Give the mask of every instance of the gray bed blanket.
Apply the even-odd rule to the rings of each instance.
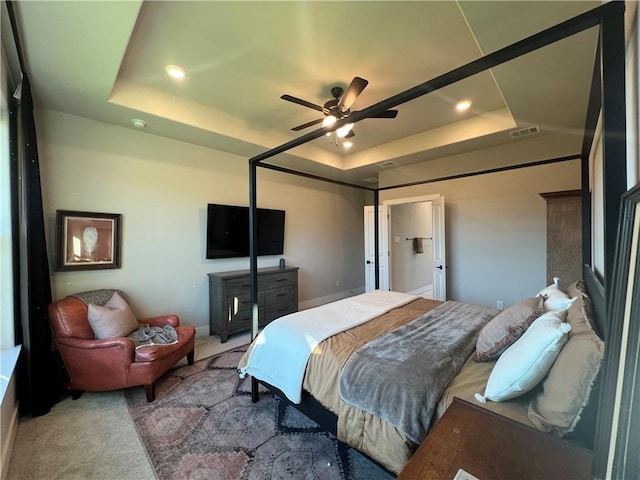
[[[481,306],[449,301],[413,321],[377,338],[356,351],[345,364],[339,382],[340,395],[345,402],[374,415],[397,427],[414,443],[420,444],[426,436],[434,409],[444,389],[457,373],[474,349],[477,337],[482,327],[497,314],[500,310]]]

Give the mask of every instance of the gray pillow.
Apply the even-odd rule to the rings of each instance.
[[[484,326],[479,335],[476,344],[475,361],[480,362],[489,361],[498,358],[503,351],[517,340],[522,335],[535,319],[544,313],[544,297],[531,297],[523,300],[501,312],[488,323]]]

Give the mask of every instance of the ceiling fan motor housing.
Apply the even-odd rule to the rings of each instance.
[[[335,117],[336,119],[340,119],[348,115],[350,111],[349,109],[341,110],[338,106],[338,99],[334,99],[327,101],[324,105],[323,112],[326,116],[331,115]]]
[[[349,116],[351,112],[350,107],[368,84],[368,80],[355,76],[346,91],[341,86],[335,86],[331,88],[331,93],[334,98],[328,101],[322,106],[307,101],[290,95],[284,94],[279,98],[322,112],[327,117],[333,116],[336,120],[341,120]],[[326,119],[318,119],[292,128],[293,131],[299,131],[312,126],[324,123]],[[397,110],[389,110],[373,115],[370,118],[395,118],[397,114]]]
[[[336,119],[340,119],[349,114],[349,109],[342,111],[338,108],[338,103],[344,92],[343,87],[336,86],[331,88],[331,94],[334,98],[324,103],[323,113],[327,116],[331,115],[335,117]]]

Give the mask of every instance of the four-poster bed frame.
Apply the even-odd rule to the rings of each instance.
[[[357,112],[329,127],[320,128],[249,159],[250,253],[251,300],[253,317],[252,330],[252,341],[258,333],[257,274],[257,224],[256,219],[257,197],[257,166],[345,186],[367,190],[373,193],[374,209],[378,208],[380,191],[421,184],[434,181],[419,181],[397,185],[374,188],[347,183],[262,162],[279,154],[318,138],[348,123],[354,123],[524,55],[591,28],[599,27],[599,43],[593,78],[582,151],[579,156],[582,162],[583,246],[584,279],[594,304],[594,312],[600,333],[608,344],[603,370],[605,374],[600,397],[594,449],[593,476],[602,479],[607,475],[607,461],[612,434],[613,400],[605,393],[618,380],[612,374],[620,356],[621,326],[612,323],[616,318],[605,321],[606,314],[614,308],[612,291],[617,232],[621,197],[626,189],[625,43],[624,34],[624,2],[610,2],[485,56]],[[604,253],[604,270],[601,278],[595,273],[592,262],[592,203],[590,191],[589,156],[600,111],[602,115]],[[325,428],[335,433],[336,416],[322,407],[318,413],[319,402],[307,395],[306,402],[295,406],[321,424]],[[378,232],[379,228],[378,216],[374,214],[375,284],[379,288]],[[615,455],[613,469],[624,467],[624,455]],[[258,381],[252,378],[252,400],[258,401]],[[533,163],[547,163],[569,159],[565,157]],[[504,168],[518,168],[532,164]]]

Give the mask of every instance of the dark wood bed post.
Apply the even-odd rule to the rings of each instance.
[[[376,290],[380,288],[379,257],[379,216],[378,212],[379,208],[379,191],[376,189],[374,192],[374,263],[375,285]]]
[[[611,8],[603,11],[600,36],[600,51],[606,53],[601,55],[602,83],[602,132],[604,203],[604,265],[605,291],[607,300],[611,297],[611,283],[617,240],[617,234],[622,194],[627,190],[626,165],[626,109],[625,86],[625,47],[624,2],[611,2]]]
[[[255,339],[258,334],[258,326],[259,318],[258,314],[257,271],[257,196],[256,192],[257,188],[257,163],[250,160],[249,163],[249,217],[250,259],[250,297],[252,313],[251,336],[251,342]],[[258,385],[258,381],[253,377],[251,377],[251,396],[254,403],[259,400]]]
[[[612,431],[615,405],[614,394],[618,381],[618,368],[621,356],[621,345],[623,325],[623,316],[616,313],[623,303],[614,289],[616,285],[615,268],[616,247],[623,230],[618,231],[618,225],[621,218],[621,198],[626,189],[626,142],[625,47],[624,2],[610,2],[602,12],[600,23],[600,41],[601,63],[603,177],[604,223],[604,283],[606,314],[609,318],[604,336],[607,346],[601,374],[603,378],[599,401],[599,407],[594,448],[593,477],[599,479],[607,478],[609,470],[609,455],[613,455],[611,462],[611,473],[624,471],[624,453],[632,452],[631,443],[626,447],[611,447],[612,436],[617,432]]]

